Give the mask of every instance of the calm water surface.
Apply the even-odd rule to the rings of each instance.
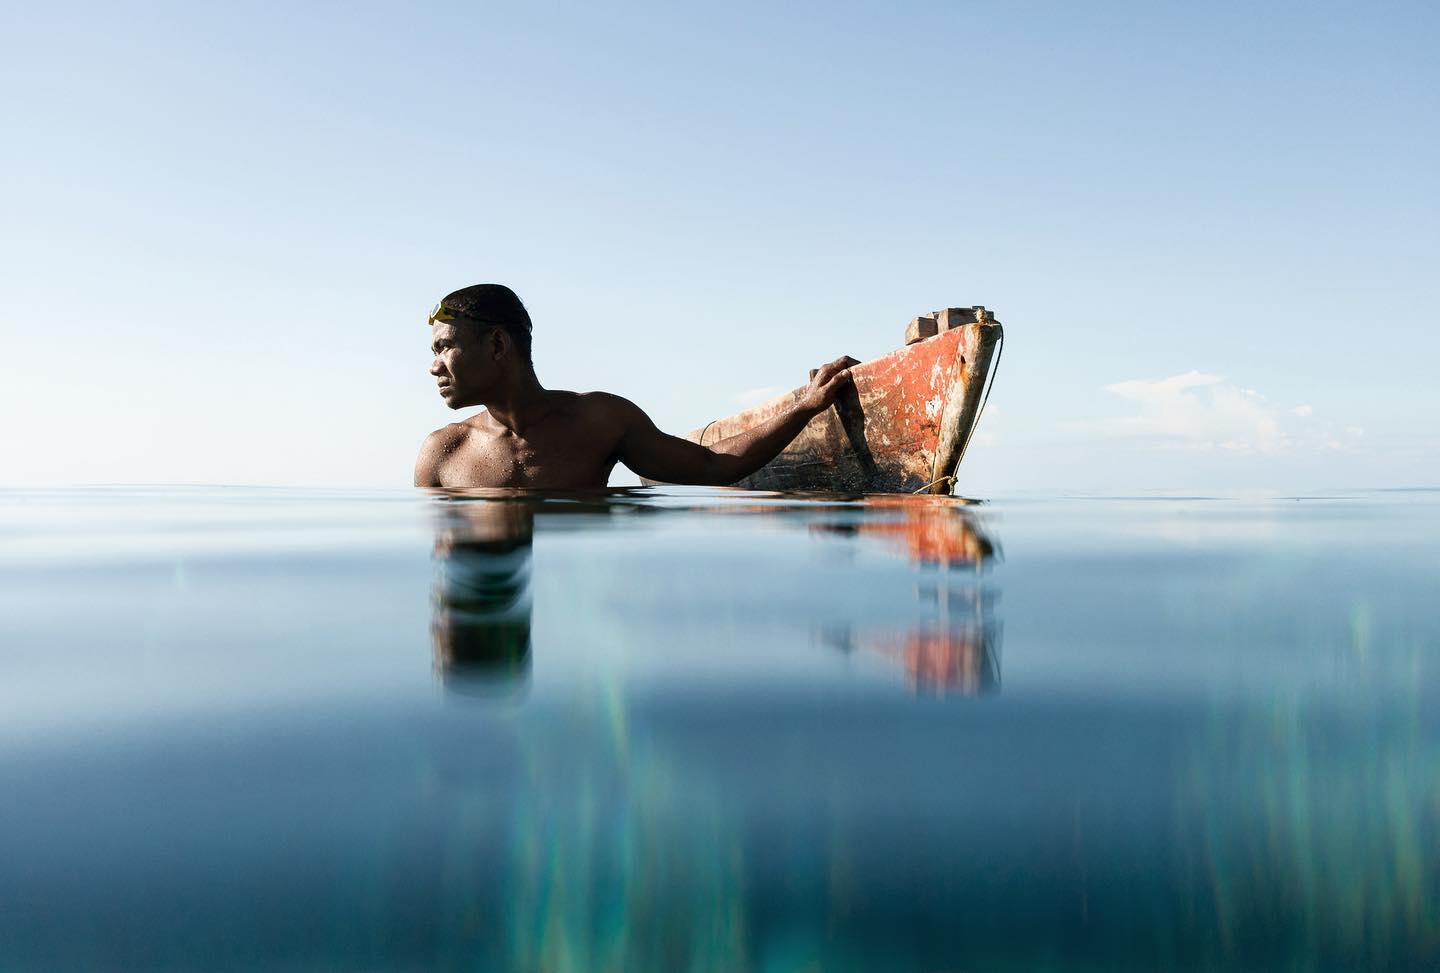
[[[1440,961],[1440,492],[1404,491],[1282,499],[1018,499],[975,505],[921,498],[802,498],[718,490],[641,490],[546,498],[140,488],[0,493],[0,969],[456,969],[493,970],[1428,969]]]

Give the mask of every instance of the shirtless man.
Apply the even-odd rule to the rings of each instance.
[[[617,461],[643,477],[673,484],[729,485],[759,469],[789,444],[812,418],[826,409],[850,378],[848,368],[858,362],[845,356],[822,367],[790,410],[738,435],[704,446],[661,432],[641,409],[622,397],[602,392],[580,393],[545,389],[538,382],[531,359],[531,319],[518,297],[503,284],[481,284],[457,290],[443,299],[430,315],[434,360],[430,368],[445,402],[453,409],[484,405],[486,410],[430,433],[421,447],[414,474],[417,487],[510,487],[536,489],[604,488]]]

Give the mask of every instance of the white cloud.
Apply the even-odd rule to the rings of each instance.
[[[1084,430],[1110,437],[1129,439],[1158,448],[1208,450],[1270,454],[1294,452],[1299,450],[1344,449],[1361,434],[1357,429],[1334,430],[1314,419],[1311,405],[1280,407],[1258,392],[1229,383],[1221,376],[1193,371],[1157,380],[1129,380],[1105,386],[1104,390],[1126,401],[1133,409],[1131,416],[1063,423],[1062,428]]]

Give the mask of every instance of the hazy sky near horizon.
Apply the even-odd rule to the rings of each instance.
[[[961,491],[978,497],[1022,489],[1302,489],[1440,484],[1437,300],[1440,296],[1440,7],[1433,3],[471,4],[58,4],[7,5],[0,24],[0,412],[5,416],[0,484],[120,482],[386,486],[407,484],[423,434],[454,417],[433,392],[424,314],[447,290],[486,280],[513,285],[534,316],[536,368],[547,387],[618,391],[677,433],[804,380],[808,368],[844,353],[867,359],[898,348],[907,319],[939,306],[985,304],[1005,323],[1008,343],[982,431],[961,472]]]

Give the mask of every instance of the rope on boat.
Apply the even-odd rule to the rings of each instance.
[[[994,358],[990,369],[987,383],[980,408],[977,412],[969,430],[956,465],[957,474],[966,452],[986,406],[990,392],[993,388],[1004,346],[1004,331],[997,321],[996,326],[1000,328]],[[951,480],[956,480],[952,475]]]
[[[928,483],[918,489],[912,491],[912,495],[917,495],[926,492],[931,487],[949,480],[952,487],[956,479],[955,475],[946,475]]]

